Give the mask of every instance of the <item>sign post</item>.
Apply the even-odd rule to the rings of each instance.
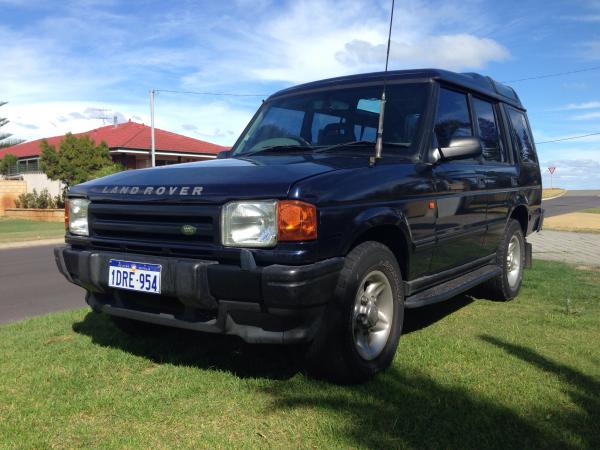
[[[555,166],[551,166],[549,167],[548,168],[548,172],[550,173],[551,177],[551,189],[553,189],[553,175],[556,169],[556,167]]]

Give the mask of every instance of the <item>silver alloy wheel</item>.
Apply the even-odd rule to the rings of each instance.
[[[383,351],[391,331],[394,311],[394,299],[391,285],[387,277],[383,272],[376,270],[366,274],[359,286],[356,294],[352,322],[352,330],[355,347],[360,356],[366,360],[373,360]]]
[[[508,246],[506,263],[508,284],[513,289],[518,283],[521,270],[521,247],[520,242],[517,236],[513,235],[510,240]]]

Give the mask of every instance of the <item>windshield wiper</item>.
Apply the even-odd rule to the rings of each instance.
[[[315,153],[327,152],[338,149],[348,147],[355,147],[374,146],[376,142],[361,140],[357,141],[353,141],[337,144],[316,149]],[[392,142],[383,142],[383,146],[408,148],[411,144],[410,143]]]
[[[238,156],[248,156],[266,152],[275,151],[311,151],[315,148],[311,146],[293,145],[278,145],[266,147],[253,151],[245,153],[242,153]]]

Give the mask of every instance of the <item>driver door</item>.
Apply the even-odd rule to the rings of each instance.
[[[487,203],[485,186],[484,167],[479,160],[479,158],[443,160],[433,170],[437,210],[436,229],[436,245],[432,261],[431,272],[437,272],[460,266],[488,255],[484,245],[487,227],[486,216]],[[474,136],[468,97],[466,93],[441,87],[439,95],[435,127],[435,136],[439,147],[447,147],[452,138]]]

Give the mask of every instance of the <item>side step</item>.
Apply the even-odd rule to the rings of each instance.
[[[436,303],[447,300],[476,286],[500,274],[502,270],[496,265],[487,265],[454,279],[448,281],[405,298],[405,308],[411,309]]]

